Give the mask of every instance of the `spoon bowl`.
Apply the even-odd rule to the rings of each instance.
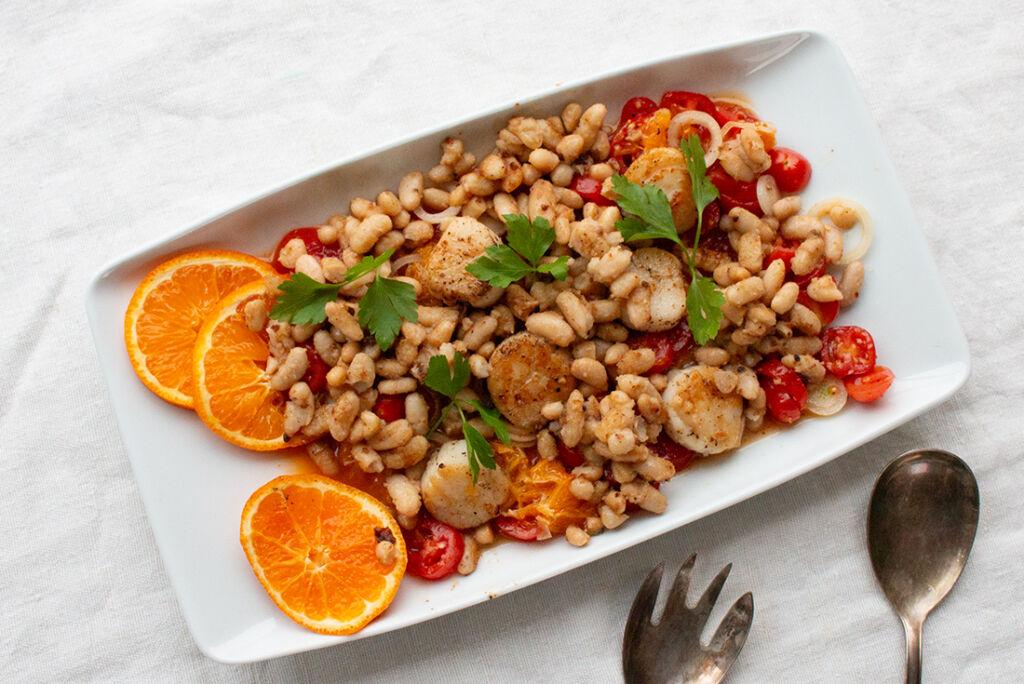
[[[929,613],[947,594],[959,578],[971,549],[977,528],[979,512],[979,494],[976,479],[968,466],[954,454],[942,450],[922,449],[904,454],[891,463],[878,478],[870,501],[867,532],[869,552],[874,572],[888,600],[903,622],[907,636],[907,683],[920,682],[923,622]]]

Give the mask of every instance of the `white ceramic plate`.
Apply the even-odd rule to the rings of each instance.
[[[969,351],[922,235],[850,71],[836,45],[821,35],[800,31],[771,36],[694,53],[600,77],[390,145],[286,185],[247,204],[125,256],[103,269],[91,285],[86,302],[94,337],[124,441],[169,576],[200,649],[221,662],[246,662],[318,648],[409,626],[533,584],[672,530],[805,473],[905,422],[952,395],[969,373]],[[512,114],[552,115],[570,101],[606,103],[613,117],[628,97],[641,94],[656,98],[670,88],[714,93],[733,88],[748,93],[762,117],[777,123],[780,143],[803,152],[813,164],[813,180],[804,194],[805,204],[837,194],[855,199],[869,209],[875,221],[875,241],[866,259],[867,279],[860,301],[839,320],[864,326],[876,337],[880,361],[894,370],[898,380],[877,405],[852,405],[835,418],[809,421],[691,470],[662,487],[670,503],[663,516],[636,517],[616,531],[597,535],[586,548],[575,549],[562,540],[534,545],[504,544],[484,554],[474,575],[432,584],[407,576],[391,608],[354,637],[326,637],[304,630],[279,612],[256,581],[238,543],[239,515],[250,493],[270,479],[297,467],[279,457],[248,452],[221,441],[190,412],[164,403],[137,381],[123,347],[123,316],[132,291],[158,261],[180,252],[216,246],[265,255],[287,229],[321,224],[328,215],[345,211],[349,198],[393,187],[406,170],[427,169],[436,163],[439,141],[449,134],[460,134],[475,152],[486,153],[496,131]]]

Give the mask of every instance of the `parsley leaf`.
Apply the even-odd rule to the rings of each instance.
[[[722,307],[726,301],[724,295],[715,286],[714,280],[704,276],[699,276],[691,280],[690,286],[687,292],[686,303],[688,323],[696,342],[701,345],[705,344],[716,336],[723,316]]]
[[[429,358],[427,371],[424,381],[426,386],[438,392],[451,400],[430,429],[431,434],[442,423],[453,407],[461,418],[463,435],[465,439],[470,470],[474,485],[477,480],[481,466],[491,469],[497,468],[492,447],[478,430],[466,418],[464,409],[471,408],[476,410],[485,424],[493,428],[496,436],[503,444],[511,444],[509,428],[502,420],[500,414],[497,410],[484,407],[477,399],[466,400],[456,399],[457,394],[468,385],[470,374],[469,362],[459,352],[454,353],[451,368],[445,355],[436,355]]]
[[[487,282],[493,286],[506,289],[510,284],[519,280],[535,270],[528,264],[508,245],[502,244],[488,247],[485,251],[486,256],[482,256],[466,266],[466,270],[479,279]]]
[[[360,300],[357,318],[360,324],[368,328],[382,351],[387,351],[392,345],[400,330],[403,319],[414,322],[418,320],[418,311],[415,288],[407,282],[381,277],[377,277]]]
[[[331,284],[320,283],[302,273],[294,273],[290,279],[281,283],[278,288],[281,293],[270,313],[272,319],[303,325],[319,324],[326,319],[325,305],[336,300],[342,287],[376,270],[392,256],[394,250],[389,250],[377,257],[364,256],[359,263],[347,270],[341,283]],[[369,329],[381,350],[385,351],[391,347],[400,329],[402,320],[418,321],[418,310],[414,286],[402,281],[377,276],[361,299],[357,317],[360,324]]]
[[[672,217],[671,206],[664,192],[655,186],[632,183],[622,175],[613,176],[612,181],[618,204],[623,211],[632,214],[616,222],[616,226],[626,242],[660,238],[669,238],[684,248],[691,277],[686,299],[687,321],[697,343],[704,345],[717,335],[723,315],[721,308],[725,303],[724,295],[717,289],[714,281],[698,271],[695,264],[696,252],[700,241],[703,210],[720,195],[718,190],[707,176],[703,148],[698,136],[692,134],[680,144],[691,183],[692,195],[697,211],[696,233],[692,249],[687,249],[680,239]]]
[[[452,400],[468,383],[470,375],[470,367],[468,362],[460,353],[456,351],[450,368],[447,358],[443,355],[434,355],[429,359],[427,372],[425,378],[425,385]]]
[[[617,196],[616,202],[623,211],[633,214],[638,218],[623,218],[615,224],[627,241],[632,241],[657,238],[666,238],[681,244],[672,214],[671,207],[665,194],[661,189],[653,185],[644,185],[633,183],[621,175],[614,175],[612,179],[612,187]]]
[[[390,249],[377,257],[365,256],[355,265],[345,273],[343,283],[348,284],[379,268],[383,263],[389,260],[395,249]]]
[[[277,320],[303,325],[319,324],[326,319],[324,308],[327,303],[335,300],[342,285],[321,283],[302,273],[295,273],[290,280],[283,281],[278,288],[281,293],[271,310],[270,317]]]
[[[539,260],[546,252],[555,239],[555,232],[545,217],[538,217],[531,222],[526,215],[515,215],[509,214],[503,216],[507,226],[506,239],[508,245],[527,260],[531,265],[536,266]]]
[[[499,288],[505,288],[533,272],[546,273],[560,280],[565,280],[568,275],[568,256],[561,256],[553,263],[537,265],[554,241],[555,231],[544,217],[538,217],[531,222],[526,215],[503,215],[506,222],[506,244],[493,245],[485,249],[485,254],[466,266],[467,271],[479,279]]]

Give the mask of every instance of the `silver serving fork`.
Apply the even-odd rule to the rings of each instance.
[[[654,568],[641,586],[634,600],[626,625],[623,640],[623,670],[626,684],[663,684],[669,682],[694,682],[702,684],[714,684],[722,681],[745,642],[753,616],[753,598],[749,591],[734,603],[722,621],[707,647],[701,643],[701,633],[731,569],[731,563],[721,570],[692,609],[686,605],[686,597],[695,560],[695,553],[681,567],[668,595],[664,610],[657,623],[653,622],[652,612],[658,595],[664,569],[664,562]]]

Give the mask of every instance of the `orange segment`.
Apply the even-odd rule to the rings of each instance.
[[[511,503],[502,511],[502,515],[522,520],[535,520],[555,535],[563,534],[570,525],[582,525],[588,516],[596,514],[595,504],[580,499],[573,495],[570,488],[573,477],[562,465],[560,461],[537,458],[533,459],[522,449],[493,442],[496,461],[504,468],[510,479]]]
[[[271,266],[262,260],[237,252],[225,250],[208,250],[181,255],[163,263],[146,276],[132,296],[125,316],[125,341],[131,363],[142,382],[157,395],[169,402],[187,408],[193,407],[192,369],[191,364],[193,344],[198,330],[207,314],[223,296],[242,285],[259,280],[274,272]]]
[[[244,308],[249,301],[266,297],[263,281],[257,281],[238,288],[216,303],[197,334],[192,357],[192,368],[197,414],[211,430],[226,440],[244,448],[260,451],[274,450],[306,443],[311,438],[300,434],[286,440],[284,436],[284,410],[287,399],[286,393],[271,389],[265,370],[269,352],[267,343],[262,335],[249,329],[245,321]]]
[[[404,540],[397,522],[380,502],[365,493],[321,475],[303,474],[278,477],[257,490],[247,502],[242,513],[240,542],[258,580],[278,607],[294,621],[318,633],[335,635],[355,633],[385,610],[394,597],[405,571],[407,560]],[[386,564],[377,557],[377,544],[382,538],[395,544],[393,558]]]

